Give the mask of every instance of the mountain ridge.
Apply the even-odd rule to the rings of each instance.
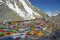
[[[16,20],[27,20],[34,19],[39,17],[44,18],[42,17],[46,17],[46,13],[45,15],[44,12],[43,12],[39,9],[35,7],[27,0],[3,0],[3,4],[1,5],[0,6],[0,11],[1,9],[0,14],[0,20],[4,21],[5,20],[10,20],[8,21],[13,20],[13,21]],[[4,15],[4,16],[3,17],[3,15]]]

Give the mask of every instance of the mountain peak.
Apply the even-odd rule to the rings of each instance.
[[[0,6],[0,11],[1,9],[0,14],[1,17],[0,18],[3,20],[19,20],[20,18],[20,21],[22,17],[22,20],[29,20],[34,19],[40,17],[42,18],[44,13],[37,8],[32,5],[28,0],[3,0],[4,3]],[[1,13],[2,13],[2,14],[1,15]],[[2,16],[3,15],[5,16]],[[45,17],[45,16],[44,15],[44,17]],[[14,17],[15,17],[15,18],[14,19]]]

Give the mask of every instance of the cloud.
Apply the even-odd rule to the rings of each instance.
[[[51,18],[51,16],[55,16],[59,14],[60,14],[60,10],[57,10],[53,11],[46,11],[45,13],[49,15]]]

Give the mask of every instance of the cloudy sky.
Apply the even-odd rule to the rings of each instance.
[[[56,15],[60,13],[60,0],[30,0],[30,1],[32,4],[33,5],[39,8],[43,11],[51,16],[52,15]]]

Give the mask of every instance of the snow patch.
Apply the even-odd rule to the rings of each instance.
[[[40,15],[32,10],[32,9],[28,7],[28,6],[25,2],[24,0],[22,1],[23,0],[19,0],[23,5],[25,9],[29,14],[33,15],[34,14],[41,17],[41,15]]]
[[[6,1],[6,4],[11,10],[15,11],[20,17],[23,17],[24,20],[30,20],[30,19],[35,19],[35,16],[34,15],[39,16],[41,17],[38,13],[34,12],[31,8],[30,9],[28,5],[26,4],[25,0],[19,0],[22,4],[24,6],[24,8],[26,10],[26,12],[22,10],[18,7],[18,5],[16,4],[16,1],[14,0],[14,2],[12,3],[8,0],[8,1]],[[26,12],[29,12],[26,14]],[[28,1],[28,0],[27,0]],[[34,14],[34,15],[33,15]]]

